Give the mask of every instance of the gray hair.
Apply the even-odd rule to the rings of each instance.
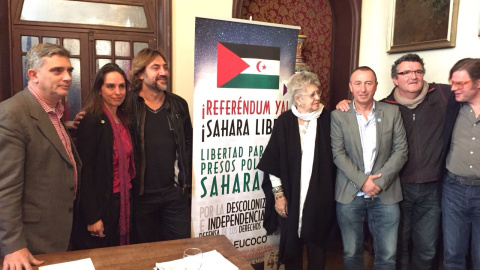
[[[33,46],[27,53],[25,59],[25,67],[27,71],[30,69],[38,69],[42,67],[44,63],[43,57],[52,57],[53,55],[57,55],[64,56],[68,58],[70,57],[70,53],[64,48],[62,46],[50,43],[40,43]]]
[[[305,91],[305,86],[312,84],[316,85],[320,90],[320,82],[318,76],[314,73],[306,71],[302,71],[297,73],[290,77],[289,82],[288,80],[287,87],[288,91],[292,93],[292,99],[291,101],[293,105],[295,102],[295,97],[299,95],[304,91]]]

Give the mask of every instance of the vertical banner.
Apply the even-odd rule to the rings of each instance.
[[[279,235],[267,236],[263,226],[265,203],[264,194],[261,188],[264,173],[255,169],[260,159],[273,129],[274,121],[281,113],[289,109],[289,101],[284,96],[286,92],[285,82],[294,72],[295,59],[299,27],[254,22],[243,20],[222,20],[197,17],[195,27],[195,69],[193,121],[194,125],[193,154],[193,163],[194,183],[192,199],[192,223],[194,238],[221,234],[227,236],[235,247],[239,249],[247,260],[254,265],[262,265],[266,255],[270,256],[278,247]]]

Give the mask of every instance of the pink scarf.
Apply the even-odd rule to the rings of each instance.
[[[129,244],[129,233],[130,211],[129,184],[131,177],[129,173],[129,167],[127,153],[125,145],[121,142],[123,142],[120,131],[114,119],[109,111],[104,107],[103,110],[109,120],[111,124],[113,134],[114,142],[116,142],[116,148],[118,152],[118,158],[120,190],[120,215],[119,219],[120,237],[120,245],[124,245]],[[127,132],[128,140],[131,145],[131,138],[129,132]],[[125,122],[121,119],[122,124]]]

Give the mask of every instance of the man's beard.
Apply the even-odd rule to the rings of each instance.
[[[157,82],[158,79],[157,79],[154,82],[148,85],[147,86],[152,90],[158,93],[162,92],[167,90],[168,84],[163,85],[159,85]],[[161,76],[159,79],[161,78],[165,78],[166,81],[164,82],[168,83],[168,78],[164,76]]]

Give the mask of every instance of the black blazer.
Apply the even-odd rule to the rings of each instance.
[[[84,165],[82,168],[82,184],[80,190],[81,201],[80,202],[80,209],[81,219],[88,224],[92,224],[96,222],[100,219],[104,220],[105,213],[109,210],[113,192],[113,134],[110,122],[107,116],[103,113],[99,117],[88,112],[81,121],[77,131],[77,148],[81,159]],[[79,230],[87,230],[81,224]]]
[[[458,115],[460,110],[461,104],[455,100],[455,95],[451,95],[448,101],[446,113],[445,122],[443,129],[443,135],[442,160],[443,163],[442,168],[442,173],[446,173],[446,158],[450,148],[452,134],[456,121]]]

